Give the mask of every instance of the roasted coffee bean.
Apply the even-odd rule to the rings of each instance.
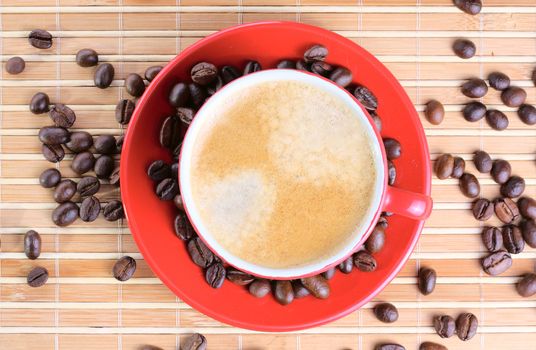
[[[217,289],[221,287],[223,284],[225,280],[226,272],[225,267],[220,263],[216,263],[208,267],[208,268],[205,272],[205,279],[209,285],[213,288]]]
[[[171,105],[176,108],[183,107],[187,105],[190,98],[190,91],[187,84],[181,82],[174,85],[170,92],[168,99]]]
[[[191,101],[195,107],[199,107],[204,104],[205,101],[207,97],[207,93],[205,89],[201,85],[194,83],[188,85],[188,87],[190,94]]]
[[[39,233],[33,230],[26,231],[24,238],[24,250],[25,254],[30,260],[34,260],[38,258],[41,252],[42,241]]]
[[[518,176],[511,176],[501,187],[501,194],[505,197],[512,198],[516,198],[522,195],[525,189],[525,180],[522,178]]]
[[[14,75],[15,75],[19,74],[23,72],[25,68],[25,60],[20,57],[16,56],[9,59],[8,59],[5,65],[5,69],[7,73]]]
[[[437,334],[442,338],[449,338],[455,334],[456,330],[456,326],[454,318],[450,316],[446,315],[441,315],[443,316],[438,316],[434,317],[433,323]]]
[[[94,82],[95,86],[101,89],[104,89],[110,86],[113,80],[115,72],[113,65],[109,63],[104,63],[99,65],[95,71],[94,76]]]
[[[27,283],[30,287],[34,287],[34,288],[43,286],[47,282],[49,274],[48,273],[47,269],[43,267],[34,267],[29,273],[27,277]]]
[[[198,333],[196,333],[188,337],[184,343],[180,348],[182,350],[206,350],[207,348],[207,342],[206,338],[202,335]]]
[[[300,280],[295,280],[291,282],[292,284],[294,295],[295,298],[298,299],[308,296],[310,293],[308,289],[304,286]]]
[[[49,116],[57,127],[69,128],[73,125],[76,120],[76,116],[73,110],[67,106],[63,104],[57,103],[51,108],[49,112]]]
[[[491,109],[493,110],[488,110],[486,113],[486,120],[489,126],[496,130],[500,131],[504,130],[508,127],[509,123],[508,117],[502,112],[497,110]]]
[[[115,137],[112,135],[108,135],[104,134],[106,135],[101,135],[96,138],[94,144],[95,149],[97,153],[104,154],[111,154],[115,153],[117,148],[116,141]]]
[[[353,257],[351,256],[349,257],[340,263],[338,267],[340,271],[346,274],[348,274],[352,272],[353,268]]]
[[[388,303],[383,303],[376,305],[373,310],[376,317],[376,318],[382,322],[387,323],[392,323],[398,320],[399,315],[398,312],[397,308],[392,304]]]
[[[221,77],[222,79],[224,84],[227,84],[241,76],[241,74],[235,67],[227,65],[228,66],[223,66],[221,69]]]
[[[163,68],[162,66],[149,66],[145,71],[144,75],[146,80],[150,82],[158,75]]]
[[[463,341],[469,340],[475,336],[477,332],[478,324],[478,320],[474,314],[470,313],[463,313],[458,316],[456,323],[456,329],[458,337]]]
[[[382,130],[382,121],[375,111],[368,111],[370,116],[372,119],[376,128],[380,134]]]
[[[185,213],[179,213],[175,218],[174,223],[174,227],[175,233],[181,240],[186,241],[190,240],[190,239],[196,235],[196,234]]]
[[[396,140],[392,138],[384,138],[383,141],[388,161],[389,160],[393,160],[399,158],[401,155],[401,147],[400,143]]]
[[[278,69],[296,69],[296,62],[291,60],[283,60],[279,62],[278,63],[276,67]]]
[[[116,142],[116,148],[115,153],[119,153],[119,155],[122,151],[122,149],[124,141],[124,136],[126,135],[121,135],[117,137]]]
[[[523,276],[523,278],[516,284],[516,289],[519,295],[523,297],[530,297],[536,294],[536,274],[532,273],[530,273]]]
[[[477,169],[480,173],[488,173],[491,171],[493,163],[488,153],[484,151],[476,151],[475,153],[474,151],[473,161]]]
[[[310,67],[309,64],[302,60],[298,60],[296,63],[296,69],[302,71],[310,71]]]
[[[274,295],[275,298],[278,303],[282,305],[287,305],[291,303],[294,299],[294,294],[292,285],[290,281],[284,280],[279,280],[275,282]]]
[[[206,87],[206,91],[209,97],[213,95],[222,88],[224,84],[222,78],[218,75],[217,77],[211,84]]]
[[[95,66],[97,65],[99,61],[97,52],[95,50],[86,48],[87,49],[82,49],[77,52],[76,57],[76,61],[79,66],[84,67],[90,67]]]
[[[435,288],[437,276],[436,271],[431,268],[423,267],[419,269],[418,278],[418,287],[420,291],[423,295],[428,295],[432,293]]]
[[[507,224],[511,223],[515,221],[519,218],[519,211],[517,206],[515,202],[509,198],[497,198],[494,204],[494,208],[496,215],[502,222]]]
[[[329,280],[333,278],[336,272],[335,267],[333,267],[323,272],[321,275],[323,277],[327,280]]]
[[[463,194],[467,197],[472,198],[477,198],[480,193],[480,185],[478,179],[473,175],[469,173],[465,173],[460,177],[459,182],[459,186]]]
[[[187,248],[190,256],[195,264],[203,268],[206,268],[212,264],[214,260],[214,254],[210,250],[199,237],[195,237],[190,239],[187,245]]]
[[[389,343],[390,344],[385,343],[387,344],[379,344],[373,349],[376,350],[406,350],[405,347],[399,344]]]
[[[493,253],[482,259],[481,263],[482,265],[483,271],[492,276],[496,276],[504,272],[510,268],[512,264],[512,259],[510,254],[503,250]]]
[[[462,112],[464,119],[470,122],[475,122],[480,120],[484,117],[486,116],[487,109],[485,105],[480,102],[478,102],[474,101],[467,104],[465,106]]]
[[[118,167],[114,169],[114,170],[110,176],[109,181],[110,184],[113,185],[119,186],[120,184],[120,168]]]
[[[232,282],[232,283],[243,286],[247,285],[251,283],[255,280],[255,278],[247,273],[236,269],[231,267],[227,267],[226,274],[226,278]]]
[[[52,36],[50,33],[44,30],[40,29],[36,29],[31,31],[28,37],[29,43],[34,47],[40,49],[47,49],[51,47],[53,43]]]
[[[150,164],[147,170],[147,173],[150,178],[154,181],[160,181],[166,178],[172,177],[171,176],[171,169],[169,165],[162,160],[156,160]]]
[[[78,218],[79,214],[79,208],[75,203],[71,202],[66,202],[61,204],[53,210],[52,215],[52,221],[58,226],[67,226],[74,222]]]
[[[125,86],[126,90],[131,96],[138,97],[142,96],[145,90],[145,84],[142,77],[138,74],[134,73],[130,73],[125,79]]]
[[[420,350],[448,350],[447,347],[443,346],[443,345],[431,342],[424,342],[420,344],[419,349]]]
[[[89,150],[93,144],[93,140],[92,135],[85,131],[74,131],[76,132],[71,132],[70,137],[70,141],[65,144],[68,149],[75,153],[80,153]]]
[[[502,91],[506,89],[510,86],[510,79],[506,74],[499,72],[493,72],[488,75],[488,79],[490,87],[494,88],[496,90]]]
[[[517,205],[521,214],[524,217],[528,219],[536,220],[536,202],[533,198],[525,197],[524,197],[519,199]]]
[[[444,113],[445,113],[443,104],[440,102],[436,100],[430,100],[426,105],[424,112],[424,114],[429,123],[430,123],[434,125],[440,125],[444,118]]]
[[[92,222],[96,220],[100,212],[101,208],[100,201],[95,196],[86,197],[82,202],[80,207],[80,211],[79,215],[81,220],[85,222]]]
[[[48,95],[42,92],[37,92],[39,93],[34,94],[30,102],[29,107],[30,111],[34,114],[42,114],[47,112],[50,110],[49,106],[50,104],[50,100]]]
[[[388,161],[388,184],[392,186],[395,183],[396,179],[397,171],[396,173],[396,168],[393,162],[389,160]]]
[[[533,84],[534,84],[535,87],[536,85],[536,68],[535,68],[532,73],[532,76],[531,76]]]
[[[479,14],[482,8],[482,4],[481,0],[454,0],[454,3],[456,7],[457,7],[464,12],[471,15],[474,15]]]
[[[453,42],[452,48],[455,54],[459,57],[463,59],[469,59],[473,57],[476,53],[476,46],[471,40],[467,39],[458,39]]]
[[[436,175],[439,179],[446,179],[450,177],[451,177],[454,167],[454,158],[452,155],[448,154],[442,154],[436,161],[434,167]]]
[[[368,110],[376,110],[378,107],[378,101],[375,95],[367,88],[363,86],[359,85],[355,88],[354,93],[354,95],[359,102]]]
[[[536,123],[536,109],[534,106],[526,104],[522,104],[519,108],[517,112],[518,115],[522,122],[528,125],[535,125]]]
[[[322,76],[327,77],[329,76],[333,69],[332,65],[326,62],[317,61],[317,62],[312,63],[310,69],[312,72]]]
[[[53,197],[56,202],[59,203],[63,203],[68,201],[73,197],[76,192],[76,184],[73,180],[65,179],[60,182],[56,187],[53,193]]]
[[[192,67],[191,72],[191,77],[194,82],[201,85],[209,85],[215,79],[218,74],[218,70],[215,65],[207,62],[200,62]]]
[[[253,73],[262,70],[262,67],[260,63],[256,61],[248,61],[245,66],[244,68],[243,75],[245,75]]]
[[[265,279],[256,279],[251,283],[249,284],[248,289],[250,294],[258,298],[261,298],[265,296],[270,293],[271,289],[271,286],[269,281]]]
[[[378,219],[378,221],[376,225],[384,229],[385,230],[388,226],[388,222],[386,218],[382,216]]]
[[[310,63],[312,63],[318,61],[324,61],[328,54],[328,49],[325,47],[321,45],[315,45],[306,50],[303,57],[304,57],[305,62]]]
[[[195,116],[195,113],[193,109],[189,108],[182,108],[182,107],[177,109],[177,115],[182,122],[187,125],[190,125],[192,121]]]
[[[161,146],[173,150],[181,141],[181,122],[179,118],[175,116],[170,116],[165,119],[162,125],[160,132],[160,142]]]
[[[353,77],[352,72],[346,68],[342,67],[338,67],[333,70],[329,76],[329,79],[335,83],[336,84],[344,88],[350,85],[352,81]]]
[[[384,229],[378,226],[376,226],[370,235],[365,242],[365,247],[368,252],[372,254],[378,253],[382,250],[385,243],[385,234]]]
[[[473,78],[464,83],[461,87],[461,92],[466,96],[472,98],[480,98],[486,95],[488,91],[488,87],[485,81],[481,79],[477,78]]]
[[[460,157],[454,157],[454,165],[451,177],[454,178],[459,179],[464,174],[465,170],[465,161]]]
[[[503,248],[503,239],[501,230],[496,227],[485,227],[482,232],[482,241],[487,250],[491,252],[496,252]]]
[[[135,104],[132,100],[126,99],[122,99],[117,103],[115,111],[115,118],[118,123],[124,125],[128,124],[131,118],[135,108]]]
[[[64,158],[65,154],[65,153],[62,146],[60,145],[51,145],[43,144],[42,147],[42,153],[45,159],[49,161],[50,162],[55,163],[59,162]]]
[[[510,178],[511,172],[511,166],[509,162],[505,160],[499,159],[494,161],[491,171],[491,175],[495,182],[499,184],[502,184],[506,182]]]
[[[124,256],[117,260],[113,267],[112,272],[114,278],[120,281],[126,281],[133,277],[136,270],[136,260],[129,256]]]
[[[44,188],[50,188],[54,187],[60,182],[61,178],[61,174],[58,170],[53,168],[49,168],[49,169],[44,170],[41,174],[39,178],[40,185]]]
[[[173,179],[178,179],[178,172],[179,164],[180,163],[176,162],[171,165],[171,175]]]
[[[174,196],[178,194],[179,190],[178,185],[176,180],[171,178],[166,178],[158,183],[156,187],[156,193],[160,200],[171,200],[175,197]]]
[[[146,345],[142,345],[139,349],[140,350],[163,350],[163,349],[157,346],[145,344]]]
[[[521,253],[524,249],[525,243],[522,234],[520,230],[517,226],[511,225],[507,225],[502,228],[503,242],[504,246],[509,253],[513,254],[517,254]]]
[[[92,170],[95,165],[95,157],[90,151],[86,151],[75,155],[71,164],[71,169],[76,173],[80,175]]]
[[[173,201],[177,209],[184,212],[184,204],[182,198],[183,197],[179,194],[178,194],[174,197]]]
[[[94,166],[94,170],[96,175],[99,179],[106,179],[110,176],[114,169],[114,160],[111,156],[107,155],[101,155],[100,157],[96,159]]]
[[[525,103],[526,97],[527,99],[527,94],[525,90],[519,87],[515,86],[511,86],[505,90],[501,94],[501,99],[504,104],[509,107],[518,107]]]
[[[362,250],[354,254],[353,258],[354,264],[358,270],[365,272],[371,272],[377,269],[377,263],[375,259],[371,254],[366,251]]]
[[[532,220],[525,220],[520,223],[520,229],[522,233],[523,237],[525,241],[530,247],[535,248],[536,248],[536,221]]]
[[[82,177],[82,179],[78,182],[77,186],[77,190],[82,197],[90,196],[95,194],[96,193],[97,193],[100,188],[100,184],[99,180],[95,177],[91,176],[85,176],[87,177]]]
[[[42,127],[39,131],[38,136],[39,140],[43,143],[51,145],[63,144],[68,142],[70,138],[70,132],[64,128],[52,126]]]
[[[105,219],[106,220],[112,222],[125,218],[124,209],[122,202],[117,200],[111,200],[104,206],[103,211],[103,215]]]
[[[327,299],[330,294],[330,289],[329,285],[327,281],[324,277],[320,275],[304,278],[301,279],[301,282],[306,289],[315,297],[321,299]]]

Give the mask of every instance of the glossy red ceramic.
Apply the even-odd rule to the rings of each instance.
[[[167,65],[151,84],[139,102],[126,134],[121,161],[121,188],[127,216],[132,233],[144,258],[156,274],[178,297],[198,310],[220,321],[239,327],[263,331],[291,331],[320,325],[340,318],[355,310],[371,299],[391,281],[409,257],[419,237],[424,221],[411,219],[396,215],[390,218],[385,248],[376,255],[378,269],[371,273],[355,271],[348,275],[338,272],[330,282],[332,293],[328,300],[320,300],[309,297],[298,300],[287,306],[281,306],[271,297],[257,299],[249,295],[246,288],[227,283],[219,290],[212,289],[204,280],[203,272],[191,260],[182,241],[175,236],[173,229],[175,210],[172,203],[160,201],[154,194],[154,184],[146,177],[146,167],[155,159],[171,160],[169,153],[160,147],[158,140],[159,128],[164,118],[173,112],[167,101],[167,94],[175,82],[188,80],[190,66],[200,61],[207,60],[219,66],[229,64],[242,67],[248,59],[258,60],[265,68],[272,67],[282,58],[299,58],[310,45],[321,43],[329,49],[328,62],[348,66],[354,73],[354,82],[364,84],[375,93],[379,101],[378,114],[383,120],[382,137],[394,137],[402,143],[403,154],[395,162],[397,169],[396,187],[425,195],[430,195],[431,176],[427,144],[417,113],[403,89],[387,69],[371,55],[351,41],[324,29],[296,23],[278,22],[262,22],[234,27],[214,34],[189,47]],[[385,206],[392,205],[386,197]]]

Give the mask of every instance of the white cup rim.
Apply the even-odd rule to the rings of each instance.
[[[184,138],[179,159],[179,182],[181,195],[187,216],[195,230],[206,245],[225,262],[238,269],[256,276],[272,279],[291,279],[313,275],[341,262],[356,250],[362,241],[363,236],[372,230],[375,221],[380,214],[386,187],[386,166],[377,132],[372,126],[363,107],[345,90],[325,78],[305,72],[287,69],[271,69],[252,73],[232,81],[207,100],[198,112],[190,125]],[[327,258],[303,266],[287,268],[271,268],[257,265],[242,259],[232,254],[220,244],[203,224],[191,192],[190,172],[193,147],[197,137],[207,119],[212,114],[207,112],[237,90],[264,82],[272,81],[295,81],[308,83],[321,88],[332,95],[337,97],[350,107],[362,121],[368,136],[374,142],[371,146],[377,176],[370,205],[363,219],[354,232],[351,239],[338,251]]]

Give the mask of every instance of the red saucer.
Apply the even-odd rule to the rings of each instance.
[[[382,137],[393,137],[401,142],[403,153],[395,162],[398,174],[395,186],[430,196],[431,174],[428,149],[423,129],[413,105],[401,86],[387,69],[369,53],[351,41],[327,30],[297,23],[277,22],[261,22],[229,28],[199,41],[185,50],[167,65],[150,85],[139,102],[126,134],[121,161],[121,191],[131,231],[143,256],[157,276],[182,300],[201,312],[217,320],[234,326],[261,331],[290,331],[309,328],[333,321],[354,311],[378,294],[395,276],[409,257],[420,235],[424,222],[394,216],[390,218],[385,247],[375,256],[378,262],[378,269],[371,273],[355,271],[348,275],[338,272],[330,282],[332,292],[329,300],[320,300],[310,297],[297,300],[287,306],[281,306],[270,296],[260,299],[252,297],[244,287],[237,286],[227,281],[221,289],[214,290],[205,282],[203,272],[190,260],[183,241],[174,236],[173,221],[176,211],[172,202],[162,202],[154,195],[154,185],[146,175],[146,168],[153,160],[162,159],[171,162],[170,153],[159,146],[158,135],[162,120],[173,111],[166,99],[172,85],[179,81],[187,81],[190,68],[199,61],[209,61],[219,66],[229,64],[242,68],[248,59],[258,60],[264,68],[272,67],[283,58],[298,59],[308,47],[318,43],[327,47],[330,53],[326,61],[348,67],[354,74],[354,82],[361,83],[373,91],[379,100],[378,114],[383,122]]]

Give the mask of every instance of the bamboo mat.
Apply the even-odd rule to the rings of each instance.
[[[147,66],[168,61],[188,45],[217,30],[236,24],[269,19],[298,21],[324,27],[344,35],[374,53],[397,76],[420,112],[428,99],[437,98],[445,103],[447,114],[443,125],[435,127],[423,121],[433,159],[443,152],[459,153],[468,161],[472,152],[480,148],[511,162],[515,173],[527,178],[527,194],[536,197],[536,129],[522,124],[512,110],[501,105],[496,91],[490,91],[483,101],[507,112],[512,125],[504,132],[494,132],[483,123],[466,123],[460,115],[461,104],[466,100],[458,91],[460,81],[470,76],[484,77],[493,69],[507,73],[517,85],[527,87],[530,103],[536,103],[536,90],[528,79],[536,63],[536,0],[486,0],[482,14],[473,18],[452,7],[451,0],[152,0],[1,0],[0,54],[4,63],[12,55],[20,55],[28,62],[25,72],[16,77],[0,72],[0,349],[135,349],[146,343],[175,350],[185,334],[195,331],[206,335],[210,349],[278,350],[295,349],[372,349],[377,342],[395,341],[415,350],[422,340],[440,341],[451,349],[536,349],[536,297],[521,299],[513,287],[519,275],[535,270],[536,250],[528,248],[516,257],[512,268],[501,277],[484,276],[478,264],[484,248],[480,242],[480,227],[470,214],[468,201],[459,193],[456,181],[432,179],[435,209],[411,258],[396,279],[375,299],[393,302],[400,310],[400,320],[392,325],[379,324],[370,311],[373,303],[332,324],[301,332],[282,334],[262,334],[225,326],[197,312],[176,298],[149,270],[133,241],[126,223],[108,223],[101,219],[88,226],[79,222],[67,228],[54,228],[49,216],[54,207],[49,190],[39,187],[37,176],[49,165],[39,153],[38,128],[50,123],[47,117],[31,115],[26,103],[39,90],[74,108],[78,117],[75,126],[95,134],[124,132],[114,120],[115,103],[124,95],[122,79],[130,72],[142,73]],[[466,344],[454,337],[444,341],[434,334],[430,319],[437,314],[457,315],[468,310],[479,317],[479,334]],[[85,46],[93,48],[116,67],[116,83],[104,92],[92,86],[92,69],[79,68],[74,62],[74,53]],[[135,279],[119,284],[110,274],[114,260],[127,253],[139,261]],[[435,293],[425,297],[417,293],[415,274],[420,265],[435,267],[439,277]],[[37,261],[27,260],[22,251],[22,236],[29,228],[39,231],[43,238],[43,253]],[[479,56],[465,62],[453,55],[450,46],[455,37],[470,37],[476,44]],[[30,29],[43,28],[55,35],[54,47],[41,51],[29,46],[26,38]],[[47,267],[52,277],[42,288],[29,288],[24,279],[34,264]],[[489,176],[480,175],[484,196],[490,198],[499,192]],[[118,192],[106,186],[100,197],[107,199],[118,197]],[[67,160],[58,165],[65,176],[74,176]],[[471,162],[467,162],[470,171],[477,174]]]

